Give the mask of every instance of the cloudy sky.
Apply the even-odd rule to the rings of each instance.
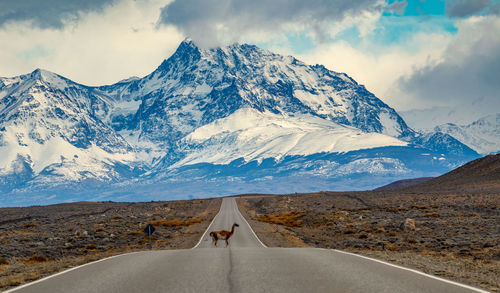
[[[279,53],[293,55],[310,64],[322,64],[332,70],[346,72],[388,104],[401,111],[437,107],[469,107],[476,104],[482,115],[500,111],[500,4],[498,0],[255,0],[47,0],[0,0],[0,76],[13,76],[30,72],[36,68],[44,68],[84,84],[95,85],[109,84],[131,76],[143,76],[151,72],[166,58],[171,55],[184,37],[191,37],[199,46],[208,47],[226,45],[234,42],[251,43]]]

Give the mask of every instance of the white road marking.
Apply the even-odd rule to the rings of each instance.
[[[8,290],[7,291],[3,291],[3,293],[7,293],[14,292],[18,290],[35,284],[52,278],[69,272],[83,267],[97,263],[114,258],[121,256],[143,252],[145,251],[135,251],[137,252],[133,252],[116,255],[108,257],[98,260],[94,261],[65,270],[61,272],[56,273],[35,281],[25,284],[19,286]]]
[[[221,204],[219,211],[216,215],[212,220],[211,222],[203,234],[198,242],[192,249],[194,249],[198,247],[200,245],[206,234],[210,229],[210,228],[213,224],[216,218],[218,217],[222,210],[222,199]]]
[[[214,222],[217,217],[218,217],[222,210],[222,203],[221,201],[221,206],[218,213],[217,214],[213,219],[210,224],[207,228],[198,242],[192,249],[194,249],[198,247],[200,245],[206,234],[210,229]],[[241,217],[247,225],[254,236],[258,241],[264,248],[268,248],[267,247],[259,238],[253,230],[250,225],[244,217],[239,210],[238,206],[235,202],[236,207],[236,211],[239,213]],[[231,198],[231,199],[235,201],[234,198]]]
[[[489,293],[487,291],[467,285],[445,279],[422,272],[417,270],[404,267],[380,260],[365,256],[349,252],[334,249],[316,248],[322,250],[333,251],[344,254],[358,257],[376,262],[399,269],[407,271],[440,281],[477,292],[484,293]],[[8,293],[14,292],[18,290],[55,277],[72,271],[77,269],[97,263],[114,258],[127,255],[144,252],[145,251],[136,251],[138,252],[133,252],[116,255],[105,258],[98,260],[74,267],[29,283],[13,288],[3,292]],[[199,246],[208,231],[209,231],[215,220],[222,210],[222,202],[221,204],[221,208],[208,227],[199,241],[193,249]],[[250,229],[254,235],[263,247],[267,247],[258,237],[251,227],[250,225],[240,212],[238,207],[236,204],[236,209]]]
[[[32,285],[46,280],[52,278],[69,272],[80,268],[110,259],[121,256],[138,253],[144,251],[136,251],[138,252],[133,252],[116,255],[91,262],[71,268],[68,269],[43,278],[26,284],[21,285],[3,292],[4,293],[9,293],[14,292],[18,290]],[[215,216],[207,229],[199,241],[193,249],[200,245],[201,242],[207,232],[212,225],[216,217],[220,214],[220,209],[218,213],[216,216]],[[221,202],[221,206],[222,208],[222,204]]]
[[[267,248],[267,246],[261,241],[252,228],[245,218],[241,213],[239,210],[237,203],[236,206],[238,212],[248,226],[251,232],[252,232],[255,237],[264,248]]]
[[[447,283],[451,284],[471,290],[477,292],[484,293],[488,293],[490,292],[484,290],[460,283],[445,279],[425,273],[417,270],[404,267],[380,260],[357,254],[340,250],[335,249],[331,249],[319,248],[321,249],[330,251],[334,251],[345,254],[362,258],[383,264],[403,270],[415,273],[424,276],[437,280]]]

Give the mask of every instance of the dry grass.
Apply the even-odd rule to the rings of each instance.
[[[0,291],[55,273],[59,271],[105,257],[118,254],[148,249],[184,249],[192,247],[197,241],[219,209],[221,199],[204,199],[202,200],[159,202],[129,203],[99,202],[95,203],[89,202],[15,208],[0,208],[0,219],[11,221],[0,226],[0,230],[5,231],[0,237]],[[165,218],[157,228],[151,240],[145,241],[143,229],[148,222]],[[20,215],[30,214],[30,219],[20,218]]]
[[[91,250],[96,250],[97,248],[98,247],[94,244],[89,244],[85,246],[86,249]]]
[[[26,224],[25,223],[24,228],[28,228],[37,227],[38,225],[36,221],[32,221],[34,222]]]
[[[304,211],[291,211],[283,213],[278,213],[262,215],[257,216],[257,220],[268,223],[281,225],[289,227],[301,227],[303,222],[304,221],[300,219],[308,213]]]
[[[494,292],[500,292],[500,267],[498,261],[477,260],[471,257],[456,257],[451,254],[424,250],[423,252],[399,251],[396,249],[388,249],[391,251],[367,251],[369,250],[352,251],[357,253],[396,263],[419,270],[423,271],[427,273],[461,282],[485,289]]]
[[[37,255],[34,255],[28,258],[23,260],[24,263],[27,264],[32,264],[41,263],[49,261],[46,257]]]
[[[145,233],[141,231],[130,231],[127,233],[131,236],[135,236],[142,235]]]
[[[190,218],[192,219],[184,220],[180,220],[176,219],[168,220],[164,219],[162,220],[158,220],[150,222],[150,224],[154,226],[173,227],[185,226],[189,226],[194,224],[203,222],[205,220],[202,218]]]
[[[430,213],[427,213],[426,212],[425,217],[432,217],[437,218],[441,216],[436,212],[428,212]]]
[[[393,256],[401,256],[403,265],[411,266],[415,263],[409,255],[422,256],[418,263],[418,268],[434,274],[500,293],[500,248],[498,224],[499,216],[497,209],[499,200],[498,194],[429,194],[425,193],[411,194],[366,192],[327,193],[281,196],[247,197],[239,202],[251,217],[252,223],[258,222],[256,232],[262,240],[276,247],[288,247],[292,246],[290,241],[273,242],[272,237],[279,233],[259,233],[273,228],[264,226],[271,224],[281,224],[288,232],[309,246],[350,250],[354,252],[384,255],[384,259],[391,261]],[[306,212],[304,217],[294,217],[300,221],[300,225],[283,225],[301,211]],[[415,221],[415,230],[408,231],[403,228],[407,218]],[[299,211],[294,213],[288,211]]]
[[[67,257],[53,261],[41,261],[44,257],[33,256],[28,259],[30,261],[24,260],[12,265],[5,270],[0,272],[0,291],[29,282],[39,279],[46,276],[68,268],[80,265],[119,253],[115,252],[108,252],[106,253],[100,253],[90,254],[79,257]]]

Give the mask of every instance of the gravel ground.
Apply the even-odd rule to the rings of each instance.
[[[254,196],[244,197],[238,200],[240,208],[262,241],[272,247],[296,247],[305,246],[340,249],[366,255],[411,267],[422,271],[493,291],[500,291],[500,196],[493,194],[482,195],[452,194],[445,195],[384,193],[378,192],[331,193],[277,196]]]
[[[132,203],[90,202],[16,208],[0,208],[0,290],[4,290],[64,269],[108,256],[129,252],[151,249],[186,249],[194,246],[219,210],[221,199],[204,199],[202,200]],[[154,224],[155,230],[150,240],[143,231],[148,223]]]

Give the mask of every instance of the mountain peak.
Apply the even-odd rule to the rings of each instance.
[[[200,50],[194,42],[189,38],[185,38],[180,44],[172,56],[164,60],[160,66],[158,67],[157,71],[163,71],[168,70],[171,64],[176,63],[184,63],[186,64],[192,62],[201,58],[201,54]]]
[[[59,88],[65,88],[69,86],[69,84],[72,84],[73,82],[57,74],[47,70],[39,68],[38,68],[28,75],[34,80],[46,83]]]
[[[44,81],[50,81],[56,79],[60,79],[62,78],[58,75],[45,69],[37,68],[31,73],[31,77],[37,80]]]
[[[54,74],[46,70],[40,68],[36,68],[31,74],[32,77],[36,79],[43,80],[45,76],[52,74]]]
[[[183,44],[183,43],[192,45],[197,46],[193,43],[195,42],[189,37],[187,37],[180,43]]]
[[[24,187],[27,194],[42,188],[76,187],[82,190],[90,186],[99,188],[108,182],[117,182],[116,189],[129,181],[141,184],[151,184],[176,181],[189,186],[194,178],[202,184],[240,182],[247,186],[266,178],[278,181],[265,181],[265,186],[282,186],[286,182],[301,178],[296,184],[301,187],[307,180],[312,188],[342,188],[344,178],[361,178],[360,183],[387,177],[387,181],[394,181],[398,177],[433,176],[478,155],[448,135],[439,134],[418,137],[395,111],[347,75],[329,70],[321,66],[310,66],[290,56],[284,56],[249,44],[237,44],[216,48],[198,47],[191,39],[185,39],[170,58],[166,59],[158,69],[145,77],[102,87],[84,86],[47,70],[37,69],[30,73],[0,81],[0,138],[1,152],[9,156],[0,156],[0,193]],[[23,163],[29,172],[18,172],[14,165]],[[286,190],[303,190],[292,187]],[[499,135],[492,129],[492,135]]]
[[[176,51],[176,52],[190,51],[197,51],[201,50],[199,48],[192,39],[188,38],[186,38],[180,43]]]

